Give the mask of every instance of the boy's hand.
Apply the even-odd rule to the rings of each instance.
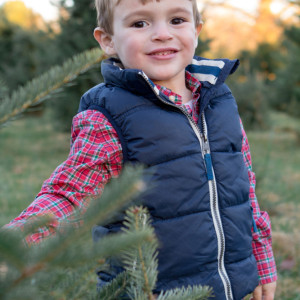
[[[276,282],[266,284],[257,286],[253,293],[253,298],[252,296],[251,300],[274,300],[275,293],[276,287]]]

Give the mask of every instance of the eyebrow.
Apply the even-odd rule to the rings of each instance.
[[[127,15],[126,14],[122,20],[124,22],[125,22],[129,19],[130,19],[136,16],[138,17],[142,16],[146,16],[153,12],[154,14],[153,10],[147,9],[142,9],[140,10],[139,10],[132,12]],[[189,15],[193,15],[193,12],[183,7],[174,7],[176,8],[171,8],[168,10],[168,14],[184,13]]]

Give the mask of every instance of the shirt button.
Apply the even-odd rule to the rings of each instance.
[[[176,96],[172,95],[170,97],[169,95],[169,99],[172,101],[175,101],[175,97]]]

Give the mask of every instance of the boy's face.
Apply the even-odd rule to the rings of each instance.
[[[142,69],[150,79],[157,83],[162,82],[167,86],[166,82],[174,82],[184,79],[186,66],[191,63],[197,43],[198,34],[200,33],[201,27],[195,29],[195,24],[193,14],[192,2],[187,0],[161,0],[160,2],[150,1],[143,5],[139,0],[122,0],[119,5],[115,6],[113,28],[114,34],[110,35],[100,31],[95,30],[95,36],[104,51],[109,55],[117,55],[121,61],[125,68],[138,69]]]

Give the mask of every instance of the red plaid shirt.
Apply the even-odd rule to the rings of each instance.
[[[106,183],[113,177],[117,177],[122,169],[122,148],[117,133],[103,114],[94,110],[87,110],[76,115],[73,120],[70,153],[66,161],[57,167],[49,179],[45,181],[40,192],[30,206],[26,209],[15,219],[6,226],[9,227],[21,227],[31,217],[49,213],[53,214],[59,219],[66,218],[74,212],[74,208],[78,208],[83,211],[87,208],[90,198],[101,194]],[[247,168],[250,182],[250,199],[258,232],[253,232],[253,251],[257,261],[259,275],[261,284],[269,283],[277,280],[276,267],[272,250],[271,229],[270,219],[267,213],[260,210],[255,193],[255,175],[252,171],[251,155],[246,134],[241,123],[243,136],[242,151]],[[176,104],[184,107],[193,117],[197,122],[199,114],[199,100],[201,83],[186,71],[186,85],[192,93],[191,105],[183,105],[181,97],[165,87],[156,86]],[[28,244],[40,242],[42,239],[52,235],[54,231],[53,228],[59,224],[55,223],[41,229],[26,238]]]

